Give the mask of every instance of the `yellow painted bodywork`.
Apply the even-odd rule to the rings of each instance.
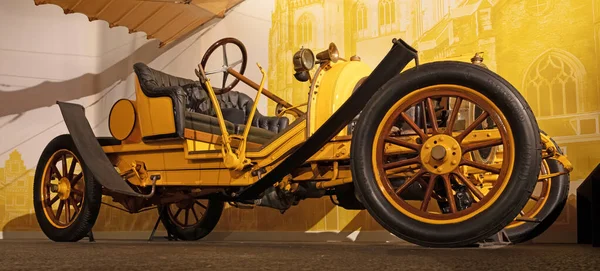
[[[359,61],[350,61],[346,62],[340,61],[340,62],[331,64],[330,69],[325,68],[320,70],[315,76],[316,82],[311,90],[309,104],[309,134],[312,135],[350,96],[360,80],[370,74],[373,70],[366,64]],[[347,135],[346,128],[338,135]]]
[[[355,89],[360,80],[369,75],[372,71],[369,66],[359,61],[340,61],[323,65],[314,77],[311,90],[311,99],[308,104],[309,110],[307,116],[296,120],[296,124],[265,146],[248,141],[245,157],[252,161],[252,165],[243,169],[232,169],[225,164],[222,136],[189,129],[184,129],[184,137],[158,141],[142,141],[143,137],[162,135],[171,135],[175,133],[175,123],[172,100],[168,97],[151,98],[143,93],[137,79],[135,108],[137,117],[134,130],[129,137],[122,141],[121,145],[102,147],[120,173],[131,170],[133,163],[142,162],[147,170],[146,176],[161,175],[160,180],[156,184],[160,186],[246,186],[255,183],[259,178],[253,171],[263,168],[267,172],[280,163],[296,148],[300,146],[317,129],[345,102]],[[313,170],[307,173],[304,168],[291,170],[289,180],[300,181],[319,180],[319,187],[325,188],[352,182],[349,166],[322,167],[319,163],[328,162],[349,161],[350,157],[351,138],[345,129],[305,162]],[[473,131],[470,136],[464,139],[465,143],[488,140],[492,137],[499,137],[498,130]],[[399,154],[411,152],[411,150],[392,144],[386,144],[386,154]],[[152,184],[148,178],[134,177],[127,178],[130,183],[141,186],[147,186]],[[239,149],[241,140],[239,135],[232,135],[229,144],[235,154]],[[401,138],[410,142],[416,142],[417,135]],[[210,99],[215,103],[214,92]]]
[[[111,110],[109,117],[109,129],[113,137],[119,140],[123,140],[129,137],[132,133],[137,123],[136,116],[135,107],[132,101],[123,99],[116,102]]]
[[[147,97],[142,91],[139,82],[136,77],[136,102],[138,122],[140,123],[141,135],[144,137],[173,134],[176,132],[174,115],[173,110],[173,103],[170,97]]]

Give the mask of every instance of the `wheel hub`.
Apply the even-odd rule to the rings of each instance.
[[[65,200],[68,199],[71,193],[71,187],[70,180],[64,177],[62,178],[61,178],[58,185],[57,186],[56,192],[58,193],[59,197],[61,200]]]
[[[441,134],[439,135],[434,135],[426,140],[421,151],[421,160],[422,164],[427,171],[439,175],[446,174],[452,172],[459,166],[462,154],[462,151],[459,142],[451,136]]]

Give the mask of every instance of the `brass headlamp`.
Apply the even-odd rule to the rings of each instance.
[[[314,67],[315,63],[315,57],[313,53],[310,49],[306,48],[302,48],[294,54],[293,59],[293,63],[295,72],[294,76],[298,81],[305,82],[309,80],[310,76],[308,72]]]

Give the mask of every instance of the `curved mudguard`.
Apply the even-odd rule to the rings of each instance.
[[[418,55],[416,50],[400,39],[394,39],[392,48],[367,78],[340,107],[327,119],[325,123],[318,128],[313,135],[309,138],[287,158],[254,184],[244,190],[237,196],[236,200],[246,200],[255,198],[266,189],[282,179],[293,169],[300,166],[351,122],[353,118],[361,112],[373,95],[386,83],[395,76],[399,74],[411,61],[415,60],[418,67]]]
[[[92,172],[94,179],[107,189],[113,192],[125,195],[134,196],[138,197],[143,195],[134,191],[121,177],[115,169],[104,152],[90,125],[85,116],[85,110],[83,106],[76,104],[61,102],[57,102],[61,111],[64,120],[82,160],[86,167]]]

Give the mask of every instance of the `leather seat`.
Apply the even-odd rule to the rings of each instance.
[[[176,119],[176,123],[181,122],[181,126],[191,129],[219,135],[221,134],[216,114],[208,95],[199,81],[195,81],[170,75],[153,69],[142,63],[135,63],[134,70],[139,80],[141,89],[149,97],[170,96],[173,100]],[[232,134],[242,134],[254,102],[247,94],[233,91],[216,96],[222,110],[228,132]],[[262,144],[273,138],[287,127],[289,123],[289,119],[285,117],[276,117],[264,116],[256,110],[248,136],[248,141]],[[185,107],[184,113],[177,109]],[[219,92],[220,88],[214,88],[215,92]]]
[[[234,91],[231,91],[224,94],[218,95],[216,97],[220,105],[221,110],[232,109],[242,110],[245,121],[236,124],[245,124],[248,118],[254,102],[249,96],[243,93]],[[190,111],[204,114],[212,116],[216,116],[213,106],[205,90],[201,87],[189,85],[184,89],[189,97],[187,107]],[[278,133],[284,130],[289,124],[289,119],[285,117],[279,117],[265,116],[256,110],[251,126],[265,129],[275,133]],[[224,118],[228,119],[228,115],[224,113]],[[218,88],[214,90],[218,93]]]
[[[195,130],[209,133],[217,135],[221,135],[221,131],[218,123],[218,119],[209,115],[192,112],[185,112],[185,127]],[[248,136],[248,141],[261,144],[264,144],[277,135],[277,133],[264,129],[256,127],[251,127]],[[229,134],[243,134],[245,127],[243,124],[235,124],[225,119],[225,125]]]

